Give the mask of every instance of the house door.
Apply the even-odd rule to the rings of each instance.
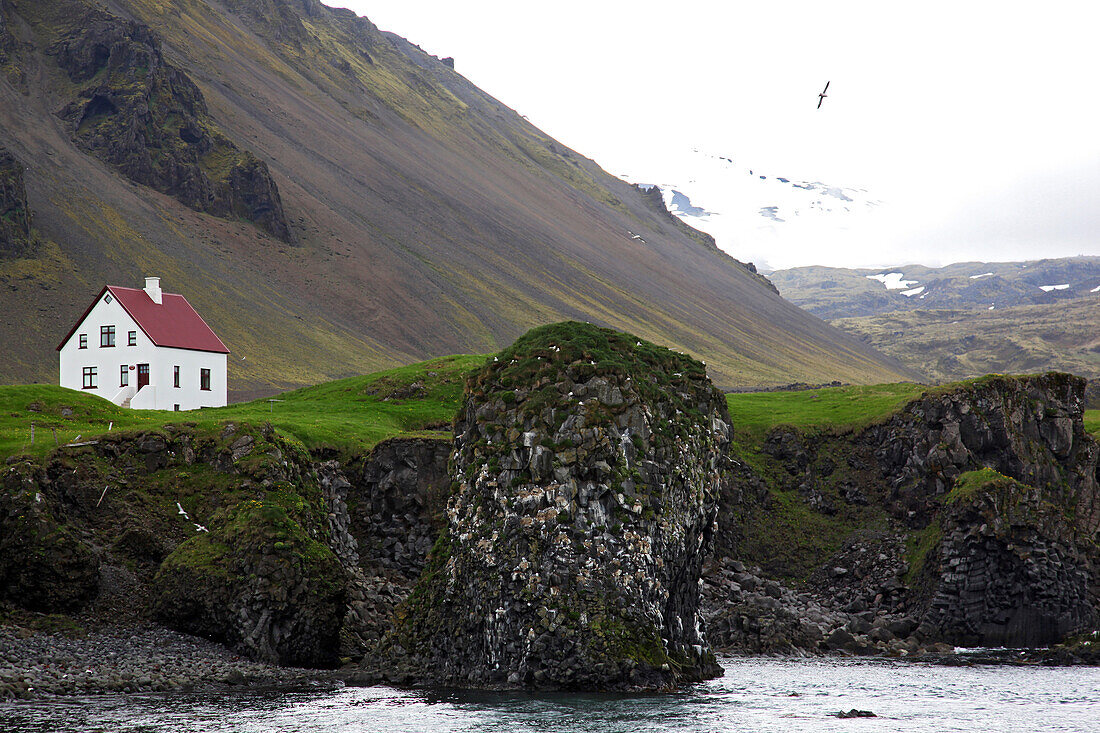
[[[145,386],[149,385],[149,372],[150,364],[137,364],[137,390],[141,390]]]

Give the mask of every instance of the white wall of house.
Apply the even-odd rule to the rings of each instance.
[[[120,403],[130,396],[130,406],[136,409],[184,410],[227,405],[227,354],[155,346],[113,296],[108,291],[101,296],[83,321],[60,350],[59,357],[61,386],[83,391]],[[149,363],[149,387],[135,393],[138,377],[138,366]],[[114,346],[102,346],[101,326],[115,326]],[[210,389],[201,389],[201,369],[210,369]],[[85,368],[95,368],[94,386],[86,386]],[[122,366],[126,367],[128,391],[123,383]],[[175,367],[179,367],[179,387],[175,386]],[[86,348],[80,348],[81,334],[86,335]],[[134,334],[134,345],[130,345],[130,333]]]

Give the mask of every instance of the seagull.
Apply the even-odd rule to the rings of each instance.
[[[824,89],[819,95],[819,101],[816,109],[820,109],[821,105],[823,101],[827,96],[826,92],[831,82],[827,81]]]

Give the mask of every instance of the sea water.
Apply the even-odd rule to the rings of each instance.
[[[724,676],[674,694],[551,694],[402,690],[387,687],[347,688],[327,692],[130,695],[0,703],[0,731],[25,733],[71,731],[84,733],[117,732],[351,733],[485,731],[623,732],[802,731],[1021,731],[1061,731],[1100,732],[1100,668],[993,666],[956,667],[878,660],[723,658]],[[834,713],[856,709],[873,711],[875,718],[839,719]]]

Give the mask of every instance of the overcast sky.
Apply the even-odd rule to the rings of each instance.
[[[456,70],[554,137],[628,180],[674,186],[715,216],[699,220],[733,256],[777,267],[813,264],[874,267],[912,262],[934,265],[973,259],[993,261],[1100,253],[1100,100],[1097,95],[1099,4],[1080,2],[781,2],[678,2],[567,0],[544,4],[495,1],[325,0],[349,8],[439,56],[454,56]],[[846,205],[830,206],[776,184],[777,175],[796,182],[818,182],[854,192]],[[826,80],[832,82],[820,110],[815,107]],[[777,217],[759,213],[773,205]]]

